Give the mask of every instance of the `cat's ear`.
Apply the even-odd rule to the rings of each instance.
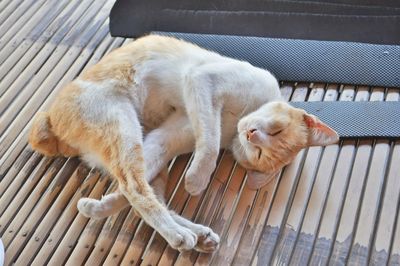
[[[339,139],[337,132],[321,121],[316,117],[313,115],[308,114],[304,114],[304,120],[309,130],[310,134],[309,133],[308,145],[311,146],[324,146],[332,144],[337,143]]]
[[[267,174],[252,170],[247,170],[247,185],[248,185],[250,189],[258,189],[269,183],[269,182],[273,180],[276,175],[276,173],[271,174]]]

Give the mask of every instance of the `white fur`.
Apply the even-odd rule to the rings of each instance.
[[[267,102],[280,99],[279,87],[277,81],[268,71],[257,68],[248,63],[224,57],[214,53],[192,46],[187,46],[184,50],[180,50],[175,54],[166,56],[162,53],[152,52],[152,59],[135,66],[136,73],[134,79],[139,86],[138,90],[145,90],[148,96],[141,105],[143,109],[139,110],[144,124],[149,120],[156,121],[162,121],[164,117],[156,117],[170,112],[171,107],[179,113],[187,117],[196,138],[194,159],[186,175],[186,188],[193,196],[204,190],[215,167],[215,163],[220,147],[228,148],[237,131],[236,125],[241,117],[255,110],[263,104]],[[183,144],[180,138],[168,145],[186,145],[185,150],[189,151],[193,150],[192,141]],[[145,141],[145,148],[152,146],[150,141]]]
[[[226,57],[174,39],[158,37],[148,37],[143,43],[123,54],[124,60],[131,60],[133,75],[126,84],[131,84],[129,88],[121,87],[118,80],[109,79],[105,81],[91,82],[79,79],[75,82],[82,91],[77,102],[84,120],[106,129],[106,123],[117,123],[122,142],[118,155],[128,164],[135,164],[133,151],[134,145],[143,146],[144,167],[145,179],[150,183],[174,156],[194,151],[194,156],[185,178],[185,188],[191,195],[197,195],[205,189],[214,170],[220,148],[230,148],[239,162],[248,169],[248,183],[257,188],[276,175],[284,163],[288,163],[296,155],[290,149],[294,145],[297,149],[307,141],[307,133],[292,137],[300,143],[285,143],[289,153],[281,153],[279,169],[273,162],[276,152],[265,155],[261,161],[262,150],[274,146],[275,141],[274,132],[288,126],[284,122],[285,117],[272,112],[273,107],[282,103],[263,104],[282,100],[277,80],[267,71],[253,66],[248,63]],[[131,204],[147,223],[158,231],[172,247],[182,250],[194,248],[206,252],[211,252],[218,246],[219,238],[210,228],[195,224],[169,211],[164,207],[155,207],[149,210],[134,189],[133,176],[127,176],[127,186],[120,186],[120,191],[97,200],[84,198],[79,201],[78,208],[85,215],[98,218],[110,215]],[[324,132],[314,131],[310,138],[309,144],[328,144],[338,139],[336,133],[326,127]],[[95,165],[102,164],[99,159],[83,147],[79,147],[85,159]],[[303,134],[309,129],[304,125],[302,116],[296,120],[302,123],[296,130]],[[250,139],[246,136],[254,128],[258,130]],[[149,195],[146,199],[154,203],[156,195]],[[129,51],[136,54],[129,55]]]
[[[149,58],[140,62],[132,62],[134,76],[132,87],[128,89],[129,98],[112,89],[118,81],[112,80],[93,83],[79,79],[75,82],[83,90],[78,102],[85,120],[99,124],[118,120],[124,143],[121,154],[127,154],[134,143],[143,143],[146,179],[150,182],[174,156],[195,150],[194,157],[185,177],[185,187],[193,195],[197,195],[206,188],[211,174],[214,170],[220,147],[229,148],[237,132],[237,123],[242,117],[258,108],[264,103],[281,99],[278,83],[274,77],[267,71],[253,66],[248,63],[221,56],[192,45],[178,45],[172,41],[164,45],[177,45],[176,49],[158,49],[146,51]],[[175,217],[164,210],[157,214],[141,211],[140,202],[136,203],[130,202],[145,220],[163,236],[173,247],[185,250],[193,248],[199,237],[206,237],[206,242],[211,241],[214,248],[220,239],[209,228],[191,225],[190,222]],[[103,205],[115,199],[107,196],[101,201],[102,205],[97,206],[93,201],[80,201],[78,207],[85,214],[100,217],[102,212],[109,216],[111,209]],[[99,159],[87,154],[86,159],[97,164]],[[121,191],[126,197],[130,191]],[[142,136],[143,128],[145,133],[144,140]]]
[[[103,110],[107,109],[107,116],[124,118],[131,108],[121,108],[121,100],[129,107],[133,105],[144,128],[148,131],[154,129],[145,139],[145,157],[150,173],[146,178],[150,181],[172,156],[195,149],[194,159],[186,174],[186,189],[193,195],[199,194],[207,185],[211,174],[215,167],[215,163],[220,148],[229,148],[237,131],[237,123],[241,117],[255,110],[264,103],[281,99],[278,83],[274,77],[267,71],[253,66],[248,63],[221,56],[217,54],[188,44],[174,53],[166,55],[164,51],[151,51],[151,59],[138,63],[132,62],[134,70],[134,84],[130,92],[133,100],[121,99],[120,95],[113,94],[111,88],[115,81],[111,80],[101,83],[92,84],[87,81],[77,80],[79,87],[84,89],[81,98],[82,106],[97,106]],[[169,117],[174,112],[173,120],[187,120],[186,125],[191,125],[178,137],[168,137],[180,131],[179,126],[172,121],[160,130],[156,129]],[[91,110],[87,115],[87,119],[102,120],[102,116]],[[191,129],[196,137],[195,144],[192,137],[185,137]],[[129,122],[121,123],[121,130],[127,134],[129,129],[122,128]],[[181,147],[171,152],[175,146]],[[125,111],[125,116],[119,113]],[[153,158],[159,155],[163,158]],[[168,136],[161,137],[164,133]]]

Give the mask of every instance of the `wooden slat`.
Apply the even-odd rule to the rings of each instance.
[[[106,219],[90,219],[85,227],[76,244],[72,247],[73,249],[65,264],[66,265],[83,265],[87,259],[90,255],[91,251],[94,249],[96,240],[98,239],[101,231],[103,227],[108,221],[109,224],[113,217],[110,217]],[[114,180],[108,188],[105,194],[109,194],[117,189],[117,182]]]
[[[63,180],[58,179],[56,185],[50,187],[51,190],[57,192],[55,202],[50,206],[49,202],[45,202],[43,198],[40,204],[47,204],[49,209],[43,218],[41,218],[40,222],[36,227],[32,227],[32,235],[28,242],[21,245],[17,260],[14,262],[18,265],[25,265],[30,264],[43,244],[52,228],[60,217],[63,211],[72,197],[87,175],[90,170],[81,164],[70,176],[66,175]],[[18,235],[12,242],[16,243]],[[35,213],[37,213],[38,209],[35,209]],[[28,220],[32,220],[31,216]]]
[[[305,211],[305,210],[317,172],[323,149],[320,147],[311,147],[309,149],[302,168],[300,177],[293,200],[291,204],[288,217],[286,221],[286,225],[282,225],[283,227],[280,240],[277,244],[272,264],[288,264],[293,250]],[[321,101],[323,98],[325,90],[322,88],[316,88],[318,89],[313,89],[309,96],[308,101]]]
[[[374,265],[383,265],[389,262],[391,240],[395,230],[396,213],[398,206],[400,191],[400,181],[398,177],[399,169],[400,165],[398,163],[400,159],[400,146],[398,142],[394,146],[391,160],[390,169],[389,169],[384,197],[376,234],[376,238],[374,243],[370,260],[370,263]]]
[[[369,171],[366,182],[366,186],[363,194],[358,221],[357,227],[347,263],[354,263],[360,265],[367,265],[368,263],[370,252],[370,248],[376,221],[380,201],[382,188],[386,177],[386,165],[389,158],[390,150],[389,141],[384,140],[380,140],[375,143]],[[382,101],[384,98],[384,89],[377,88],[373,90],[370,101]]]
[[[204,224],[202,225],[210,226],[214,216],[216,215],[217,210],[221,203],[226,192],[227,188],[232,176],[234,168],[234,164],[233,155],[229,152],[225,151],[222,157],[221,162],[218,167],[215,173],[213,178],[210,183],[203,200],[194,220],[197,223]],[[175,263],[177,265],[190,265],[194,264],[198,256],[198,253],[194,251],[189,251],[187,252],[180,253]],[[216,233],[215,228],[211,227]]]
[[[245,228],[244,227],[249,217],[250,211],[257,193],[255,190],[252,190],[247,186],[244,180],[242,187],[242,191],[240,195],[236,209],[231,219],[230,218],[231,222],[226,232],[223,236],[218,253],[212,258],[212,265],[230,265],[234,259],[234,255],[238,247],[241,236]]]
[[[18,229],[17,233],[10,244],[8,241],[10,237],[3,239],[7,248],[7,254],[5,263],[7,264],[14,260],[18,257],[24,246],[32,236],[41,219],[49,209],[49,203],[54,201],[72,173],[76,168],[79,162],[75,159],[71,160],[68,160],[61,170],[57,174],[50,184],[43,190],[37,190],[31,194],[31,196],[37,193],[36,197],[40,197],[40,201],[35,206],[34,211],[30,212],[27,216],[22,218],[23,223],[22,227],[18,228],[10,225],[7,230],[12,230],[16,233]],[[16,219],[12,220],[16,222]]]
[[[79,1],[72,1],[46,29],[39,37],[32,37],[28,36],[8,57],[0,66],[0,78],[2,81],[0,85],[0,92],[4,92],[0,100],[0,113],[2,113],[18,93],[19,91],[23,90],[25,86],[17,86],[17,84],[23,84],[24,85],[43,64],[69,31],[75,26],[79,18],[84,16],[84,13],[91,3],[88,1],[83,1],[82,5]],[[16,79],[18,79],[17,83],[11,86]],[[31,65],[26,69],[27,64]]]
[[[213,254],[200,254],[195,251],[180,253],[168,246],[164,239],[137,217],[133,209],[128,208],[110,218],[99,220],[88,219],[78,213],[76,203],[83,196],[98,198],[116,188],[109,178],[94,170],[86,177],[89,170],[76,159],[46,158],[30,150],[26,143],[32,117],[37,111],[47,109],[60,89],[85,68],[94,64],[107,52],[132,40],[109,37],[107,16],[114,0],[55,1],[51,0],[2,0],[0,4],[0,117],[0,235],[6,247],[6,264],[27,265],[175,265],[231,265],[268,264],[312,265],[343,264],[400,265],[400,182],[398,178],[399,142],[365,140],[361,141],[347,141],[324,148],[314,148],[302,151],[293,163],[284,169],[279,177],[255,192],[246,187],[246,171],[235,163],[231,153],[224,152],[207,189],[201,196],[192,197],[184,190],[183,177],[191,155],[180,156],[171,163],[167,195],[169,207],[189,219],[209,226],[221,236],[220,249]],[[291,101],[318,100],[337,100],[337,85],[294,83],[281,83],[281,91],[284,98]],[[389,89],[360,87],[340,85],[340,100],[383,100],[386,92],[386,100],[399,101],[399,89]]]
[[[301,228],[297,237],[294,250],[290,262],[291,264],[304,265],[308,263],[312,250],[313,243],[315,239],[316,234],[326,198],[327,192],[329,188],[331,178],[333,174],[339,150],[339,145],[331,145],[324,148],[321,160],[318,167],[318,171],[314,181],[311,194],[308,200],[307,208],[302,223]],[[335,101],[337,98],[337,86],[334,85],[327,88],[326,94],[323,101]]]
[[[61,49],[62,46],[58,46],[60,53],[58,53],[58,57],[55,52],[51,56],[30,81],[25,89],[18,96],[0,119],[0,134],[7,132],[3,135],[7,136],[14,135],[18,132],[20,132],[24,125],[31,119],[32,115],[55,86],[64,75],[66,71],[71,66],[82,51],[82,47],[78,45],[70,47],[66,45]],[[92,12],[91,16],[87,15],[80,25],[83,29],[93,18],[94,21],[99,20],[100,23],[105,20],[106,13],[109,9],[103,8],[99,14],[96,8],[89,11]],[[81,39],[80,40],[84,46],[89,43],[90,39],[94,36],[99,26],[95,26],[93,30],[90,28],[80,35]],[[72,35],[65,38],[76,38]],[[77,32],[79,32],[79,27],[76,27]],[[96,19],[92,17],[96,15]],[[15,117],[16,113],[19,116]],[[29,100],[28,104],[25,103]]]
[[[398,173],[400,173],[400,165],[396,162],[400,162],[400,146],[397,141],[393,146],[393,150],[391,156],[388,169],[387,180],[385,187],[384,196],[382,200],[382,206],[380,209],[379,220],[377,223],[377,229],[374,244],[372,247],[372,252],[369,263],[376,265],[383,265],[389,263],[391,241],[394,234],[396,218],[397,204],[399,202],[400,188],[400,180],[398,177]],[[386,101],[399,101],[399,90],[391,89],[386,96]]]
[[[279,179],[275,179],[265,186],[258,191],[252,207],[250,211],[249,217],[244,227],[244,231],[239,242],[239,246],[237,250],[233,260],[233,264],[238,265],[245,265],[249,264],[256,249],[261,236],[262,230],[268,213],[270,209],[272,199],[276,189]],[[293,85],[289,84],[283,84],[281,87],[281,91],[283,98],[287,101],[289,101],[292,95],[293,91]]]
[[[276,245],[283,220],[285,219],[288,202],[290,202],[292,197],[291,192],[296,186],[303,163],[303,157],[307,154],[304,150],[300,152],[292,163],[285,167],[278,186],[277,191],[273,200],[270,213],[264,226],[263,232],[256,252],[252,260],[252,265],[267,265],[269,264]],[[291,98],[291,101],[303,101],[307,98],[308,87],[304,85],[300,84],[295,89]]]
[[[68,229],[69,226],[78,213],[76,206],[77,203],[80,198],[86,196],[91,192],[95,185],[99,180],[99,173],[95,171],[92,171],[76,191],[71,200],[69,201],[62,214],[57,221],[55,225],[47,235],[40,248],[36,253],[31,265],[45,265],[53,252],[57,247],[57,246]]]
[[[137,228],[140,221],[140,217],[136,215],[135,211],[131,208],[120,231],[116,240],[107,256],[106,260],[104,261],[104,265],[120,265],[122,259],[124,254],[127,249],[129,244],[131,241],[135,231]]]
[[[0,26],[0,50],[8,44],[9,42],[15,35],[27,22],[35,13],[39,9],[43,6],[46,1],[44,0],[34,1],[36,0],[30,0],[25,2],[19,6],[18,10],[14,11]],[[30,26],[34,26],[35,23],[31,23]]]
[[[326,147],[319,165],[318,173],[315,179],[315,181],[309,201],[306,212],[303,219],[302,226],[296,241],[294,250],[291,259],[290,258],[291,263],[299,265],[306,265],[310,257],[315,237],[319,224],[321,215],[329,186],[339,149],[338,145],[331,145],[333,146]]]
[[[126,208],[119,213],[108,218],[105,223],[102,229],[99,233],[99,236],[96,242],[94,247],[85,263],[88,265],[101,265],[105,259],[110,250],[127,215],[130,209]]]
[[[44,191],[54,177],[64,164],[66,160],[59,158],[53,161],[51,159],[45,158],[37,167],[28,180],[20,190],[13,201],[8,205],[6,210],[0,218],[1,231],[4,244],[7,246],[12,240],[24,221],[40,198],[40,192]]]
[[[0,26],[2,26],[3,25],[5,20],[10,19],[10,17],[15,16],[13,17],[18,17],[18,15],[13,13],[16,11],[20,9],[22,9],[20,4],[24,1],[22,0],[13,0],[15,1],[9,0],[4,0],[0,2]]]
[[[26,142],[27,132],[29,128],[29,123],[24,129],[22,133],[18,136],[16,141],[12,145],[5,155],[0,160],[0,178],[5,175],[9,169],[9,167],[13,164],[15,159],[17,159],[17,165],[25,163],[22,161],[21,163],[20,161],[26,158],[27,161],[26,156],[19,155],[20,150],[23,149],[22,154],[28,154],[32,153],[29,148],[26,148]],[[108,36],[101,43],[96,49],[93,54],[86,66],[91,65],[98,61],[103,55],[105,51],[108,47],[112,40],[112,38]],[[5,188],[10,181],[11,183],[12,177],[11,175],[8,180],[6,177],[2,179],[0,184],[6,182],[4,186]],[[80,58],[87,60],[86,54],[84,49]],[[76,62],[76,68],[77,68],[85,62]],[[67,72],[72,76],[76,73],[74,72]],[[122,40],[115,40],[118,44]],[[69,78],[68,74],[63,80]],[[2,184],[0,187],[0,193],[3,186]],[[90,55],[88,50],[87,57],[91,56]],[[13,171],[14,167],[9,170]]]
[[[59,14],[69,1],[47,1],[31,16],[24,15],[20,18],[28,18],[29,20],[24,23],[22,27],[16,28],[19,29],[15,31],[11,29],[1,36],[1,40],[7,44],[3,46],[0,42],[0,63],[3,63],[8,56],[14,50],[16,46],[20,45],[27,36],[30,36],[31,33],[40,33],[46,28],[48,24],[52,22],[55,17]],[[13,29],[22,19],[19,19],[17,23],[12,26]],[[33,9],[31,7],[28,12]]]
[[[398,265],[400,260],[400,221],[399,217],[400,213],[400,198],[397,203],[396,223],[395,224],[396,228],[394,228],[394,232],[392,236],[392,242],[390,250],[389,264],[392,265]],[[400,144],[396,141],[396,145]]]
[[[352,243],[352,239],[354,238],[354,226],[358,219],[359,203],[362,198],[362,194],[365,187],[365,180],[369,170],[368,166],[372,157],[372,148],[373,142],[369,139],[364,141],[360,141],[358,146],[354,163],[345,199],[336,235],[336,240],[330,258],[330,263],[346,263],[349,255]],[[357,93],[356,99],[361,101],[369,99],[369,88],[365,87],[359,87]]]
[[[62,240],[58,245],[51,258],[45,258],[49,259],[48,264],[51,265],[60,265],[64,264],[69,256],[74,249],[77,242],[82,232],[85,228],[89,219],[81,215],[77,215],[72,223],[69,227]],[[99,180],[91,192],[88,197],[93,198],[98,198],[105,193],[111,182],[108,176],[101,176]],[[87,228],[87,230],[93,230],[93,224],[91,228]]]
[[[0,156],[4,156],[0,160],[0,173],[6,171],[21,151],[26,146],[27,136],[30,126],[31,120],[27,124],[28,119],[33,115],[35,111],[45,110],[53,100],[62,86],[71,80],[82,70],[82,66],[86,63],[89,57],[93,55],[93,51],[96,47],[104,38],[107,33],[108,24],[105,22],[83,50],[75,46],[71,47],[68,52],[52,72],[51,77],[46,79],[46,82],[41,87],[45,91],[47,86],[51,85],[47,83],[53,83],[58,78],[52,77],[52,74],[62,78],[57,84],[57,85],[44,100],[47,91],[40,94],[35,94],[27,105],[22,109],[12,125],[0,139]],[[63,72],[65,67],[70,67],[66,73]],[[85,43],[90,40],[85,39]],[[45,101],[42,104],[41,99]],[[101,15],[104,16],[104,11]],[[69,65],[73,62],[72,66]],[[91,36],[93,34],[89,32]]]
[[[321,218],[319,232],[317,233],[315,243],[311,250],[312,254],[310,261],[310,265],[325,265],[329,258],[329,254],[332,246],[338,220],[340,216],[340,212],[348,181],[349,174],[354,161],[355,141],[345,141],[341,146],[339,156],[335,170],[334,176],[332,178],[332,182],[329,193],[327,196],[326,205],[323,214]]]
[[[131,241],[123,259],[121,264],[140,264],[142,256],[145,251],[149,241],[154,233],[153,229],[142,221],[141,221]],[[175,166],[171,170],[171,174],[172,180],[169,180],[169,183],[167,187],[165,197],[168,202],[173,195],[176,190],[177,184],[182,183],[181,181],[188,167],[189,159],[191,157],[186,155],[178,159]]]
[[[316,233],[318,237],[315,241],[314,247],[305,245],[306,250],[304,255],[301,255],[302,258],[307,257],[312,248],[313,249],[310,264],[315,265],[320,265],[320,263],[324,264],[329,257],[330,249],[336,225],[340,210],[341,203],[340,199],[343,198],[339,195],[343,195],[346,187],[346,177],[348,177],[348,173],[352,164],[353,153],[355,142],[345,142],[341,148],[340,154],[332,181],[332,183],[328,197],[326,200],[326,206],[319,225],[318,224],[320,232]],[[339,101],[353,101],[355,93],[355,88],[351,86],[344,86],[341,90]],[[316,238],[311,235],[312,240]],[[356,100],[362,99],[356,97]],[[362,93],[357,96],[363,95]],[[322,237],[318,236],[322,235]]]
[[[372,142],[370,141],[360,141],[357,151],[354,163],[347,194],[342,211],[341,218],[336,237],[336,241],[334,245],[330,260],[333,263],[345,263],[351,244],[351,239],[353,232],[353,226],[356,219],[358,205],[361,195],[365,176],[367,172],[367,167],[369,162]]]
[[[42,156],[37,153],[27,153],[28,160],[24,162],[24,164],[15,163],[15,168],[10,169],[5,177],[0,182],[0,189],[1,187],[0,196],[0,216],[4,211],[5,209],[10,203],[14,198],[18,191],[25,182],[27,178],[39,162]],[[25,156],[18,157],[24,159]]]
[[[321,219],[319,231],[317,234],[317,238],[312,251],[312,257],[309,264],[316,265],[326,264],[329,258],[330,252],[333,242],[335,232],[342,205],[343,199],[345,195],[348,182],[349,175],[354,161],[355,141],[347,141],[342,144],[334,175],[332,178],[332,182],[326,203],[325,209]],[[351,86],[344,86],[339,99],[341,101],[353,101],[355,93],[355,88]],[[365,93],[362,91],[357,94],[356,101],[364,99]]]
[[[236,165],[233,172],[227,189],[225,192],[221,202],[218,207],[218,209],[210,225],[214,232],[221,236],[221,245],[226,245],[227,230],[232,220],[232,216],[240,198],[242,192],[245,185],[245,178],[246,172],[243,168],[238,165]],[[195,263],[199,265],[208,265],[216,254],[200,253]],[[220,250],[224,251],[224,247],[220,247]]]
[[[171,182],[173,186],[170,188],[176,189],[168,203],[168,208],[175,211],[176,213],[180,213],[184,210],[185,205],[189,198],[189,194],[185,191],[184,184],[183,179],[184,181],[184,176],[190,164],[190,161],[187,161],[186,168],[181,170],[179,174],[175,173],[171,173],[170,176],[172,177],[176,176],[180,177],[178,182]],[[143,255],[143,261],[140,263],[143,265],[157,265],[158,262],[167,244],[165,240],[158,233],[154,234],[147,247]],[[197,198],[201,198],[201,196],[197,196]]]
[[[33,151],[31,149],[27,148],[27,144],[25,142],[24,150],[17,154],[18,157],[14,158],[7,167],[7,170],[1,163],[0,166],[0,194],[3,194],[4,192],[17,174],[32,155]],[[0,162],[3,161],[3,158],[0,158]]]

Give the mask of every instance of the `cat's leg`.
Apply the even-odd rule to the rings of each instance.
[[[82,202],[82,198],[78,203],[78,208],[82,214],[88,217],[95,218],[97,219],[106,217],[115,213],[130,205],[125,196],[118,190],[104,197],[100,200],[85,198]],[[200,224],[196,224],[172,211],[169,211],[173,219],[179,224],[190,230],[197,235],[197,242],[194,248],[198,251],[201,252],[207,253],[215,251],[218,247],[220,239],[218,235],[210,228]],[[164,201],[163,197],[166,179],[162,176],[154,179],[152,186],[158,199],[163,202]]]
[[[221,112],[222,106],[213,100],[213,94],[212,82],[208,75],[201,74],[197,75],[193,74],[188,80],[183,94],[186,110],[192,126],[196,140],[194,156],[193,160],[186,174],[185,181],[185,187],[188,192],[193,195],[198,195],[207,187],[212,173],[215,169],[220,147],[221,131]]]
[[[168,161],[177,155],[191,151],[194,144],[194,138],[190,126],[186,117],[179,115],[173,115],[159,128],[149,133],[145,140],[144,147],[144,153],[147,151],[146,169],[155,169],[154,173],[160,172],[159,168],[167,164]],[[85,198],[79,199],[78,206],[81,213],[88,217],[99,218],[106,217],[121,210],[130,204],[125,194],[122,194],[121,191],[117,191],[104,197],[100,200]],[[209,228],[202,225],[197,225],[170,211],[169,213],[174,221],[181,226],[185,227],[196,235],[198,240],[195,247],[197,251],[206,252],[212,252],[218,247],[219,241],[219,237]],[[153,174],[146,175],[148,181],[152,179],[152,185],[158,200],[163,201],[162,195],[165,188],[165,177],[168,176],[164,173],[161,177],[154,179]],[[180,129],[179,134],[175,129]],[[139,215],[145,219],[139,211]]]
[[[147,172],[146,173],[146,178],[150,183],[159,174],[162,169],[166,167],[167,163],[175,157],[182,154],[192,152],[194,148],[195,142],[193,131],[188,118],[185,113],[177,111],[168,117],[168,119],[161,125],[157,128],[151,131],[145,136],[143,149]]]
[[[121,192],[118,190],[104,196],[100,199],[88,198],[80,198],[77,204],[77,207],[80,213],[86,217],[90,218],[99,219],[105,218],[114,214],[131,205],[129,202]]]
[[[159,201],[145,178],[146,167],[145,167],[142,144],[142,134],[140,125],[134,109],[128,104],[122,102],[118,102],[113,105],[113,110],[107,110],[107,107],[96,109],[96,116],[90,116],[91,121],[87,123],[80,136],[85,135],[88,140],[81,144],[100,159],[105,167],[118,181],[119,185],[119,189],[133,207],[147,223],[163,236],[172,247],[179,250],[188,250],[194,248],[197,242],[197,236],[190,230],[185,227],[180,225],[174,220],[164,204]],[[91,111],[89,106],[87,112]]]
[[[119,212],[126,207],[131,206],[129,202],[119,189],[115,190],[117,191],[111,193],[104,196],[100,199],[88,198],[86,197],[79,199],[77,206],[80,213],[89,218],[100,219],[110,216]],[[150,183],[158,200],[165,202],[164,196],[166,187],[166,180],[168,177],[168,172],[166,168]]]
[[[168,162],[176,156],[193,150],[195,140],[194,139],[193,132],[188,119],[186,115],[177,111],[169,117],[159,128],[153,130],[147,134],[144,141],[143,150],[146,166],[145,176],[147,181],[159,192],[157,196],[161,196],[160,183],[161,185],[160,171],[165,168]],[[99,218],[107,217],[120,211],[128,205],[128,201],[124,197],[120,198],[115,195],[119,193],[112,193],[103,197],[100,200],[88,198],[81,198],[78,202],[78,208],[82,214],[88,217]],[[161,173],[161,177],[165,177],[169,173]]]

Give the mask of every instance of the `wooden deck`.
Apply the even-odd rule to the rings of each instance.
[[[119,265],[190,265],[195,264],[230,265],[345,265],[400,265],[400,222],[399,218],[400,170],[400,143],[386,140],[353,140],[323,148],[317,147],[304,150],[290,166],[286,167],[279,178],[256,192],[246,186],[246,171],[234,162],[229,152],[222,152],[214,175],[205,193],[193,198],[184,190],[182,178],[192,156],[186,155],[177,158],[171,163],[168,196],[170,208],[195,221],[209,225],[221,236],[221,245],[218,251],[211,255],[194,252],[179,253],[169,247],[163,239],[127,209],[109,219],[97,220],[88,219],[77,213],[76,204],[80,197],[87,196],[98,198],[116,188],[109,177],[87,167],[76,158],[46,158],[30,150],[27,144],[27,134],[33,115],[39,110],[47,108],[60,88],[87,67],[93,64],[107,52],[129,40],[109,37],[107,15],[114,1],[100,0],[1,0],[0,5],[0,235],[6,249],[6,264],[25,265]],[[392,89],[348,86],[330,84],[282,83],[282,92],[286,99],[293,101],[399,101],[399,89]]]

